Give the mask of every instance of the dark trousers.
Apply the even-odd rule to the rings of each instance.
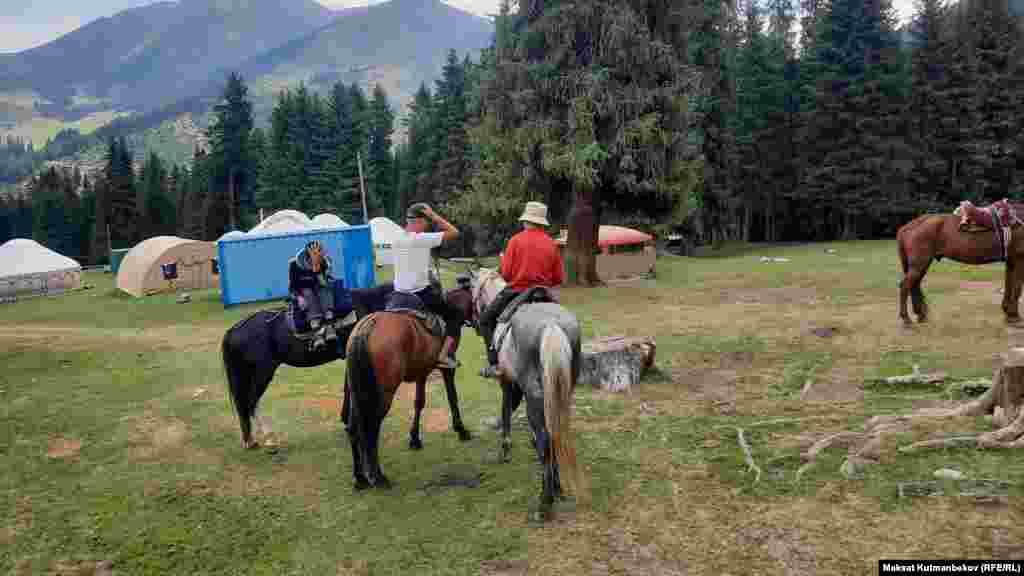
[[[445,335],[448,337],[457,338],[461,329],[462,319],[457,311],[448,306],[438,290],[431,286],[422,289],[415,293],[423,303],[427,309],[442,317],[445,323]]]
[[[299,292],[305,302],[308,321],[320,320],[325,317],[329,321],[333,320],[333,314],[334,296],[333,292],[329,286],[321,286],[317,289],[307,288],[302,288]]]
[[[497,350],[493,350],[493,338],[498,319],[505,309],[521,292],[506,287],[501,291],[479,317],[478,322],[479,331],[484,340],[487,347],[488,360],[492,366],[497,364]]]

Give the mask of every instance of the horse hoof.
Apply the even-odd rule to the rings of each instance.
[[[543,525],[547,522],[550,517],[550,510],[537,509],[530,512],[529,517],[529,523],[536,526]]]
[[[243,449],[250,450],[258,449],[260,446],[259,442],[254,440],[250,440],[248,441],[243,441],[242,444]]]
[[[354,491],[359,492],[367,489],[371,486],[367,479],[363,477],[357,477],[354,482]]]
[[[1006,323],[1011,325],[1020,323],[1021,319],[1019,316],[1011,316],[1006,318]]]
[[[464,428],[457,428],[456,431],[461,442],[465,442],[471,440],[472,436],[470,432]]]
[[[412,437],[409,442],[409,448],[413,450],[421,450],[423,447],[422,441],[418,438]]]
[[[506,455],[501,453],[491,453],[485,456],[484,462],[487,464],[503,464],[509,462],[510,458]]]
[[[386,477],[382,476],[376,480],[375,487],[382,490],[389,490],[393,488],[393,485]]]

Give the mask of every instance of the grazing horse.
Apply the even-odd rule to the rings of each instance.
[[[538,457],[544,468],[543,484],[536,518],[542,521],[550,516],[555,498],[563,499],[561,479],[565,479],[578,496],[584,491],[582,475],[578,466],[570,424],[570,406],[581,366],[580,326],[575,316],[555,301],[524,302],[512,311],[505,328],[500,327],[494,338],[498,349],[498,376],[502,389],[500,462],[508,461],[511,447],[511,417],[525,396],[529,423]],[[505,282],[496,271],[481,268],[470,273],[470,284],[473,295],[473,323],[504,287]]]
[[[945,257],[964,264],[978,265],[1001,261],[1006,260],[1004,296],[1001,304],[1008,324],[1020,321],[1018,305],[1024,274],[1024,265],[1019,263],[1024,250],[1024,232],[1016,215],[1023,206],[1018,204],[1008,204],[1008,222],[1002,222],[1003,226],[991,225],[991,217],[985,220],[972,216],[979,210],[969,206],[961,206],[962,215],[952,214],[928,214],[920,216],[899,228],[896,237],[903,275],[899,287],[899,315],[904,324],[912,324],[907,308],[907,297],[911,298],[912,305],[920,323],[928,320],[928,305],[921,287],[923,279],[933,260],[940,260]],[[1007,244],[1003,244],[1000,227],[1011,232]]]
[[[241,430],[241,440],[243,448],[257,448],[258,444],[251,433],[254,422],[263,434],[268,431],[256,413],[258,403],[268,387],[278,367],[283,364],[300,368],[315,367],[344,358],[348,335],[354,329],[352,325],[338,333],[337,343],[318,350],[310,350],[307,343],[297,338],[289,325],[286,309],[270,311],[259,311],[238,322],[226,332],[222,342],[222,354],[231,399],[237,413]],[[358,318],[362,318],[375,311],[383,309],[388,297],[394,291],[391,283],[372,288],[351,290],[352,301]],[[446,388],[453,429],[463,442],[469,440],[471,435],[462,422],[455,385],[455,369],[441,369]],[[410,433],[410,445],[414,450],[422,447],[419,431],[420,416],[425,404],[425,387],[418,386],[416,392],[414,421]],[[468,316],[471,298],[467,287],[458,287],[447,291],[446,296],[447,303]]]

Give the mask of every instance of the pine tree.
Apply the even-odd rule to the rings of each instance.
[[[223,222],[210,220],[211,234],[215,234],[221,230],[238,228],[242,207],[248,208],[253,205],[253,187],[249,177],[253,172],[248,154],[249,135],[253,127],[252,104],[248,97],[248,89],[240,75],[233,72],[228,75],[221,102],[214,106],[212,123],[208,131],[211,148],[209,158],[211,174],[211,193],[208,199],[208,218],[220,213],[227,218]]]
[[[944,39],[943,26],[949,12],[944,0],[917,0],[915,13],[911,22],[911,96],[907,101],[908,136],[911,144],[913,167],[909,177],[914,203],[921,208],[936,209],[943,204],[952,196],[940,147],[941,132],[939,128],[944,108],[940,91],[947,67],[944,61]]]
[[[366,167],[368,183],[374,191],[372,198],[372,207],[370,204],[371,198],[368,194],[368,210],[375,211],[394,204],[393,160],[391,153],[394,124],[394,115],[383,87],[377,83],[374,89],[368,112],[368,132],[369,138]]]

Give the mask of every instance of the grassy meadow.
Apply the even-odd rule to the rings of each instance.
[[[0,523],[0,571],[13,574],[98,574],[96,562],[109,561],[113,574],[449,574],[453,575],[728,574],[875,574],[878,558],[1024,557],[1024,489],[1024,457],[1012,452],[948,449],[907,455],[887,445],[878,463],[853,480],[839,473],[847,449],[828,448],[799,480],[800,452],[827,434],[856,429],[870,416],[961,401],[941,387],[872,384],[878,378],[920,370],[945,371],[955,378],[991,377],[996,354],[1017,343],[999,308],[1003,266],[969,267],[946,261],[933,265],[923,286],[932,306],[931,323],[903,329],[897,319],[898,262],[892,240],[791,246],[736,246],[691,257],[660,257],[656,279],[563,291],[562,302],[578,314],[587,336],[648,335],[658,343],[655,369],[627,396],[581,388],[576,394],[577,447],[590,482],[590,499],[541,528],[527,522],[541,485],[527,430],[517,423],[511,464],[487,464],[499,441],[480,421],[498,413],[501,391],[476,375],[483,362],[483,347],[472,329],[465,331],[457,380],[464,419],[476,437],[462,444],[449,429],[447,404],[440,381],[432,382],[423,422],[425,450],[413,452],[406,447],[413,389],[405,384],[385,424],[381,463],[396,486],[391,492],[352,493],[349,443],[337,418],[344,362],[313,369],[280,368],[262,404],[280,450],[243,452],[218,355],[224,329],[266,303],[223,310],[217,292],[194,292],[191,304],[177,304],[172,294],[137,300],[114,291],[110,274],[86,273],[90,291],[0,306],[0,403],[1,497],[7,513]],[[941,467],[957,468],[969,477],[1017,481],[1004,501],[952,496],[900,499],[896,483],[928,479]],[[479,488],[432,486],[447,471],[471,469],[483,475]],[[755,483],[738,444],[734,426],[743,427],[763,476]],[[992,425],[982,419],[941,423],[942,432],[989,430]],[[785,262],[761,262],[761,256],[785,257]]]

